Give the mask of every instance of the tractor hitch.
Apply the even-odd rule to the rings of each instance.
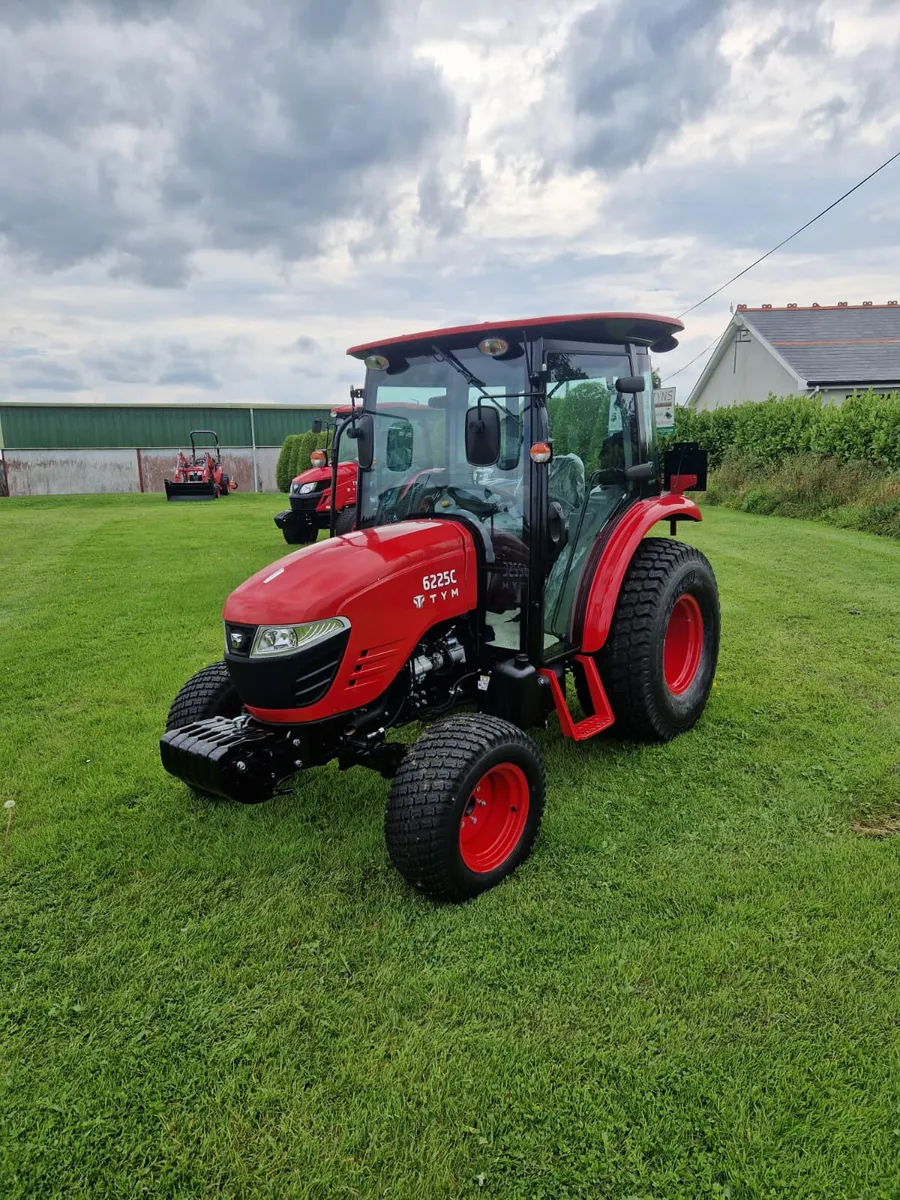
[[[283,783],[304,766],[303,743],[294,730],[265,728],[245,716],[232,720],[222,717],[209,718],[167,732],[159,742],[163,768],[189,786],[201,792],[245,803],[257,803],[268,799],[281,792]]]

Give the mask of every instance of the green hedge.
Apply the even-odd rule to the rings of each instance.
[[[276,466],[276,484],[280,491],[288,492],[292,481],[296,476],[311,468],[310,456],[315,449],[328,449],[329,434],[326,430],[318,434],[309,431],[303,434],[289,435],[284,442]]]
[[[804,454],[833,458],[838,462],[865,462],[890,470],[900,470],[900,393],[882,394],[869,392],[855,394],[839,406],[823,404],[819,399],[802,396],[771,397],[763,403],[747,403],[700,413],[681,407],[676,414],[676,436],[681,440],[697,441],[709,451],[711,467],[719,467],[728,457],[754,460],[764,467],[776,466],[789,457]]]

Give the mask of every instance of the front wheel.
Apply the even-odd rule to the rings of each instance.
[[[169,711],[166,723],[166,732],[217,716],[233,719],[239,716],[242,710],[242,704],[223,660],[200,670],[185,683],[176,696]]]
[[[671,539],[645,538],[636,551],[622,585],[609,635],[596,660],[616,720],[611,731],[627,738],[643,741],[667,741],[692,727],[703,713],[711,690],[717,664],[720,634],[720,614],[717,584],[710,563],[699,550]]]
[[[459,715],[432,727],[408,750],[393,781],[385,818],[386,844],[391,861],[408,882],[438,900],[466,901],[501,882],[530,854],[539,829],[545,801],[545,773],[539,751],[532,740],[510,722],[486,716]]]
[[[341,536],[353,530],[355,526],[356,514],[355,506],[344,507],[336,516],[335,527],[335,532],[336,536]]]
[[[310,519],[305,521],[283,526],[282,530],[285,542],[290,545],[306,545],[315,542],[318,536],[318,530]]]

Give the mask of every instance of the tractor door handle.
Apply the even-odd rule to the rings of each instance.
[[[564,512],[560,504],[555,501],[549,503],[548,518],[548,533],[550,544],[554,554],[558,554],[566,544],[568,533]]]

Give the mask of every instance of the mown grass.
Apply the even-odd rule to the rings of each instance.
[[[723,595],[724,639],[717,686],[700,727],[667,747],[564,744],[554,727],[538,734],[551,777],[547,817],[534,856],[511,882],[465,907],[437,907],[410,892],[388,865],[380,831],[386,784],[365,771],[310,773],[291,796],[254,808],[202,802],[160,770],[156,745],[170,698],[191,671],[220,655],[220,606],[231,588],[283,550],[271,520],[278,498],[234,497],[220,504],[167,506],[158,496],[0,501],[0,801],[16,800],[0,906],[0,1194],[4,1197],[691,1197],[896,1197],[900,1192],[900,923],[898,919],[900,776],[900,545],[824,526],[713,510],[692,537],[711,557]]]

